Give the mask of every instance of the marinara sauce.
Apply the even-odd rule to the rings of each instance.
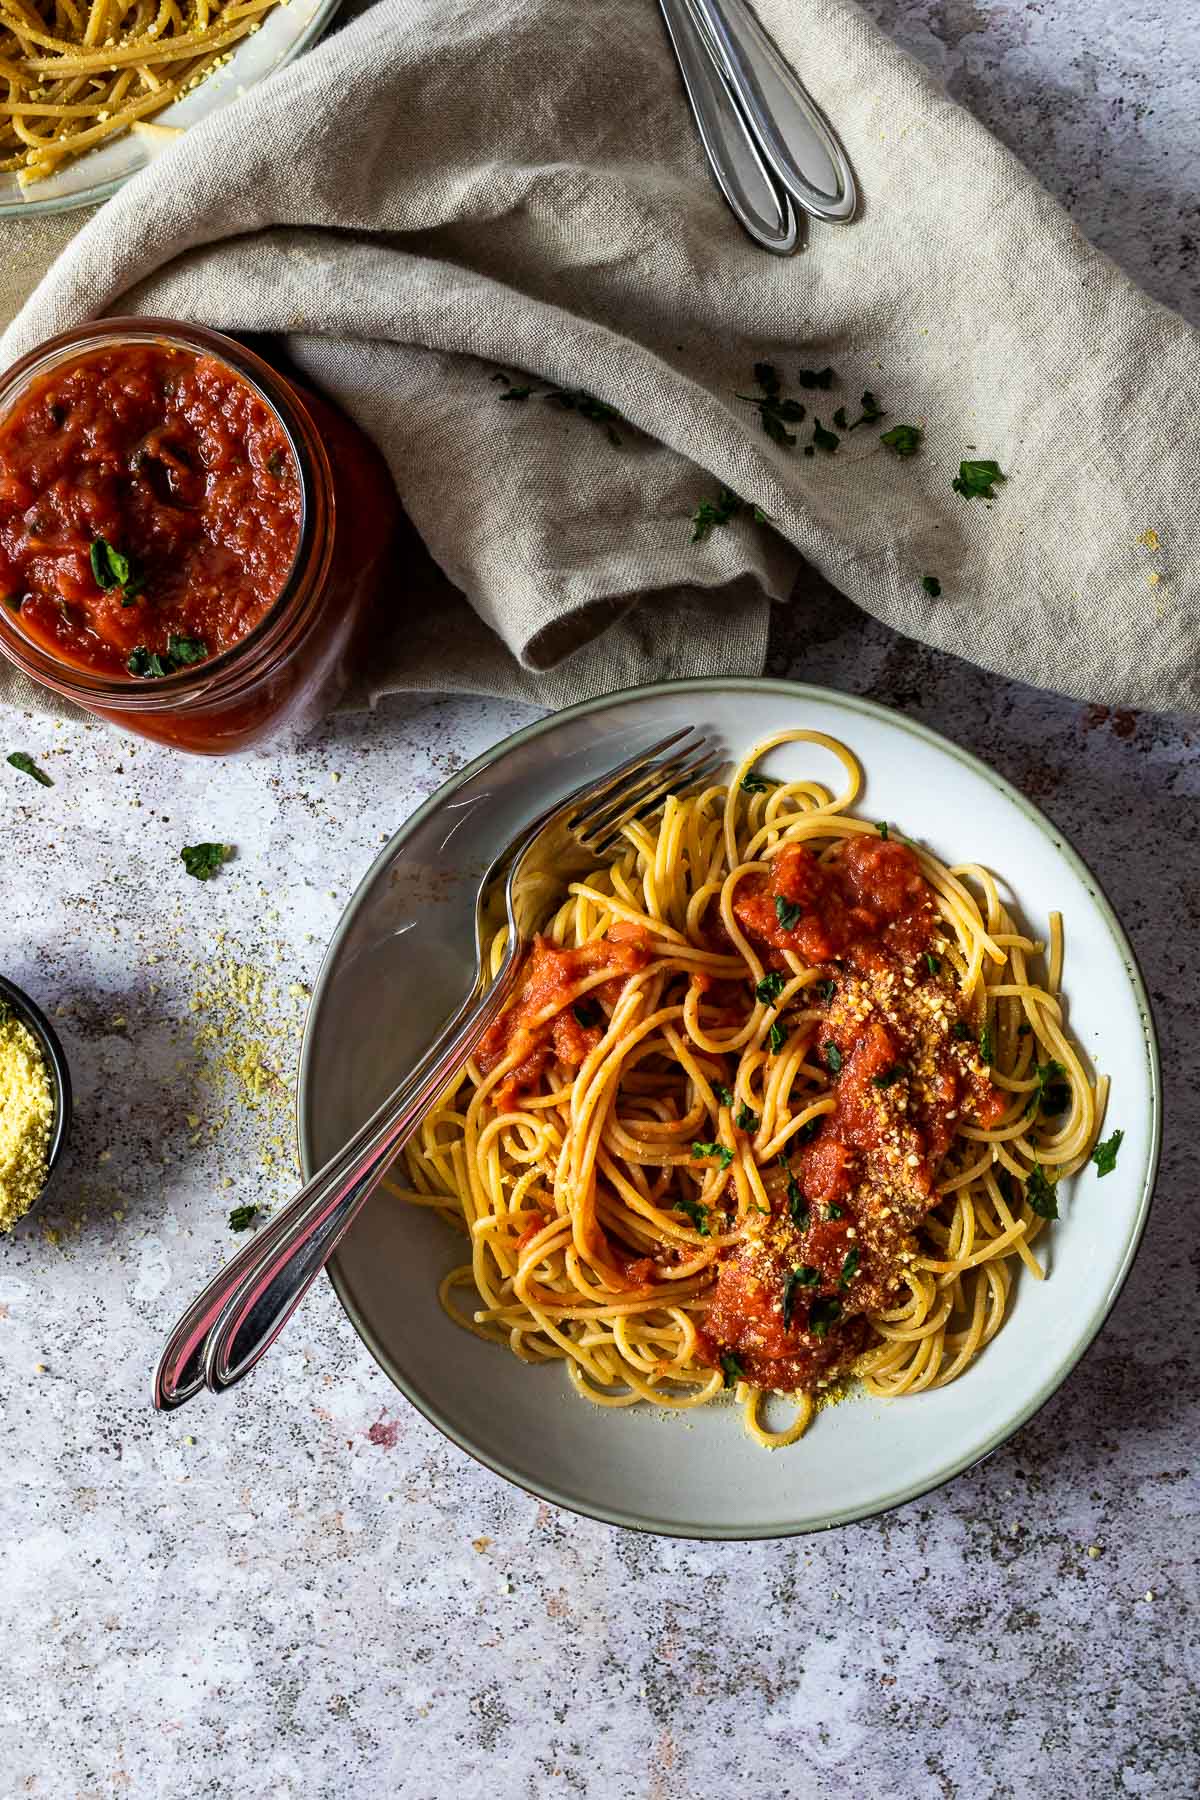
[[[378,582],[400,516],[395,491],[382,458],[358,428],[318,396],[289,381],[240,344],[201,329],[157,320],[109,320],[53,340],[4,377],[0,402],[0,646],[27,674],[128,729],[196,751],[227,752],[260,740],[285,723],[307,725],[333,701]]]

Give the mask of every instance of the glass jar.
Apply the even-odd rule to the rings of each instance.
[[[328,711],[344,687],[353,653],[367,633],[400,520],[399,501],[385,461],[363,432],[327,400],[276,371],[247,347],[215,331],[161,319],[117,317],[79,327],[41,345],[0,377],[0,430],[12,409],[42,377],[115,345],[165,346],[223,363],[268,407],[290,448],[301,487],[298,543],[282,589],[247,635],[206,660],[147,677],[77,666],[21,629],[20,612],[0,605],[0,649],[25,676],[125,730],[195,753],[225,755],[284,734],[300,734]]]

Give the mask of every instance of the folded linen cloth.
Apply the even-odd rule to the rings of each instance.
[[[643,679],[761,669],[769,599],[805,604],[801,558],[891,627],[1015,677],[1103,702],[1185,708],[1200,701],[1192,432],[1200,403],[1200,339],[1093,250],[1020,164],[846,0],[759,0],[760,15],[835,123],[857,172],[865,203],[851,227],[814,227],[798,256],[775,260],[745,239],[709,181],[655,4],[640,0],[382,0],[320,47],[192,130],[90,219],[0,341],[5,363],[52,333],[100,312],[160,313],[236,331],[283,333],[293,361],[362,423],[386,452],[408,512],[454,590],[411,589],[396,569],[393,633],[355,699],[416,687],[523,693],[552,705]],[[768,436],[752,400],[760,361],[808,411],[793,448]],[[693,543],[690,515],[723,484],[766,512],[766,525],[746,510]],[[840,405],[854,421],[868,389],[889,416],[839,436],[834,455],[811,441]],[[1005,473],[989,501],[952,490],[962,459],[994,459]],[[583,390],[621,413],[617,429],[545,400],[544,389]],[[879,438],[895,423],[924,428],[919,453],[900,459]],[[801,388],[800,369],[836,369],[831,390]],[[498,367],[534,395],[506,404]]]

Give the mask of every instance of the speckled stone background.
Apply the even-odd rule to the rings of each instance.
[[[885,633],[831,598],[814,636],[800,642],[780,619],[771,668],[874,696],[943,730],[986,757],[1039,801],[1093,863],[1133,936],[1157,1008],[1167,1079],[1168,1142],[1156,1207],[1138,1265],[1103,1337],[1042,1416],[980,1469],[890,1517],[821,1538],[751,1546],[668,1543],[577,1520],[510,1489],[448,1445],[393,1392],[322,1283],[270,1361],[234,1395],[160,1419],[148,1407],[150,1367],[181,1302],[230,1249],[229,1206],[283,1195],[288,1179],[289,1099],[305,993],[340,909],[386,831],[453,769],[531,715],[512,705],[426,699],[388,717],[335,721],[301,752],[212,768],[98,730],[6,716],[4,747],[34,751],[57,783],[48,791],[4,769],[2,967],[55,1011],[79,1086],[75,1143],[52,1202],[1,1248],[0,1794],[67,1800],[136,1797],[667,1800],[716,1795],[981,1800],[994,1796],[1192,1795],[1199,1789],[1197,1592],[1196,969],[1200,962],[1200,743],[1187,720],[1099,713],[993,679]],[[1179,1],[868,0],[872,14],[949,82],[1151,291],[1200,323],[1195,196],[1200,147],[1200,19]],[[237,843],[238,859],[204,887],[181,876],[178,846],[212,836]],[[241,1101],[259,1069],[257,1108]]]

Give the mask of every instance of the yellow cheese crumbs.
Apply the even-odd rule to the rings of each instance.
[[[50,1076],[38,1042],[23,1023],[10,1013],[0,1020],[0,1232],[8,1232],[34,1205],[47,1179],[49,1143],[54,1113],[54,1095]]]

